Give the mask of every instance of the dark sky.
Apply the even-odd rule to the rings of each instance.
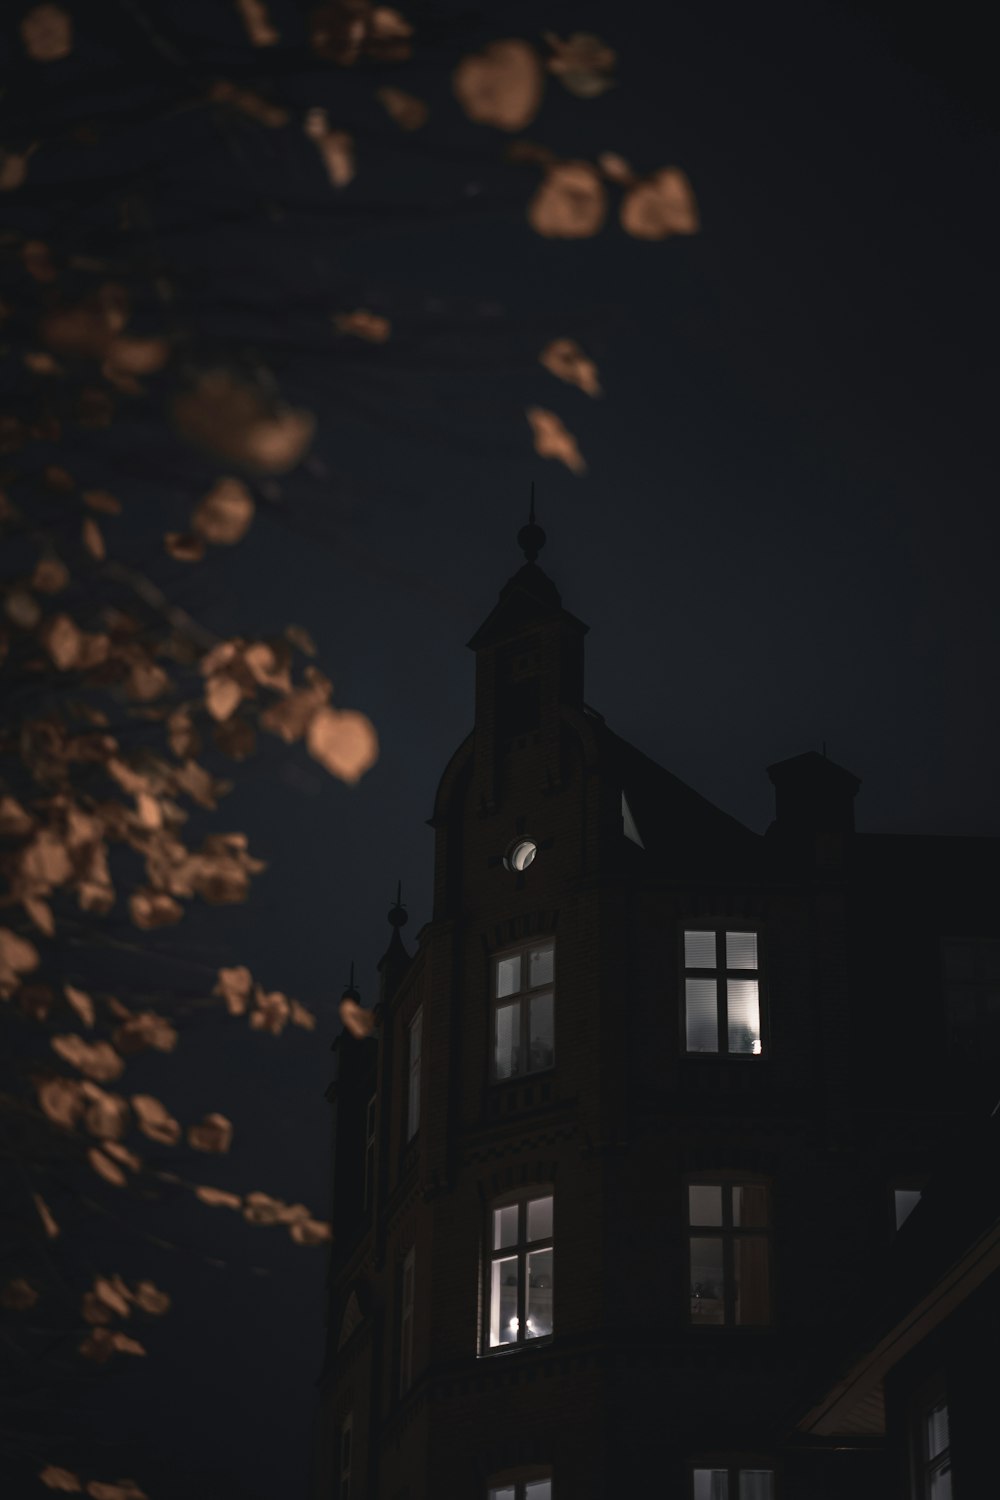
[[[314,635],[340,704],[368,712],[382,737],[381,761],[356,789],[334,783],[304,757],[269,751],[241,773],[224,815],[270,863],[249,906],[187,921],[184,952],[195,965],[241,962],[324,1013],[320,1036],[275,1039],[206,1031],[185,1084],[192,1098],[237,1120],[237,1147],[214,1179],[323,1205],[328,1189],[328,1042],[351,958],[369,1004],[396,878],[402,878],[412,938],[429,916],[432,840],[426,824],[440,772],[471,724],[473,658],[463,647],[520,561],[515,542],[533,477],[549,542],[541,559],[571,610],[589,623],[587,697],[614,729],[726,810],[762,832],[772,815],[766,764],[825,743],[830,756],[860,776],[859,828],[904,833],[999,834],[996,674],[997,122],[969,13],[951,10],[932,34],[901,9],[856,4],[590,4],[428,8],[445,59],[483,35],[594,30],[620,51],[619,90],[572,108],[556,96],[527,134],[570,156],[616,149],[645,171],[676,161],[693,180],[705,226],[698,238],[643,245],[611,227],[593,241],[543,242],[525,228],[521,205],[534,180],[489,164],[494,141],[445,110],[446,63],[426,61],[428,97],[441,100],[416,167],[410,141],[372,135],[369,161],[338,216],[319,168],[290,170],[277,141],[242,135],[223,194],[208,205],[228,158],[213,159],[198,136],[157,138],[157,193],[192,222],[160,233],[156,253],[179,267],[203,348],[253,344],[291,398],[317,412],[318,440],[303,471],[262,491],[259,518],[241,546],[189,572],[160,558],[159,538],[206,470],[175,456],[161,469],[152,428],[79,461],[111,465],[133,501],[117,543],[219,634],[269,632],[294,619]],[[323,1323],[324,1256],[233,1225],[199,1217],[161,1277],[177,1297],[147,1370],[110,1376],[91,1400],[101,1422],[115,1410],[141,1451],[169,1430],[176,1472],[231,1474],[219,1493],[272,1499],[301,1494]],[[597,358],[606,395],[598,402],[555,382],[534,361],[553,335],[573,335]],[[532,454],[523,408],[550,405],[577,435],[590,470],[583,480]],[[334,306],[372,305],[393,316],[394,338],[383,348],[349,347],[315,331]],[[107,72],[94,85],[108,110],[139,107],[149,80]],[[221,4],[196,8],[204,36],[233,22]],[[118,159],[150,147],[134,124]],[[283,86],[305,106],[316,101],[292,73]],[[228,1272],[204,1264],[203,1254],[230,1257]],[[372,212],[388,182],[392,212]]]

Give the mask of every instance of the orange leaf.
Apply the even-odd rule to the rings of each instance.
[[[289,1228],[290,1236],[296,1243],[307,1246],[316,1246],[327,1242],[332,1239],[331,1227],[328,1223],[311,1219],[307,1219],[292,1223]]]
[[[243,482],[235,478],[224,478],[219,480],[196,508],[192,517],[192,530],[205,541],[214,544],[234,544],[241,540],[248,530],[254,516],[254,500]]]
[[[114,1034],[114,1044],[121,1053],[127,1055],[149,1048],[163,1052],[170,1052],[175,1049],[178,1039],[177,1031],[167,1019],[150,1011],[144,1011],[130,1017]]]
[[[453,89],[460,105],[471,120],[509,131],[522,130],[538,113],[544,88],[544,74],[537,53],[526,41],[512,38],[493,42],[481,52],[461,59],[453,75]]]
[[[39,1194],[33,1193],[32,1197],[47,1237],[53,1240],[60,1235],[60,1229],[46,1203]]]
[[[0,797],[0,836],[7,838],[17,838],[28,834],[34,825],[34,820],[13,796],[4,795]]]
[[[584,33],[575,33],[564,42],[554,33],[546,33],[545,38],[555,53],[547,62],[548,70],[559,78],[568,91],[581,98],[597,97],[613,86],[613,81],[608,76],[617,61],[615,52],[596,36]]]
[[[262,47],[275,45],[280,39],[279,34],[272,25],[266,7],[261,0],[235,0],[249,38],[253,46]]]
[[[320,153],[331,184],[339,189],[347,186],[355,176],[354,139],[347,131],[331,128],[324,108],[316,107],[310,109],[305,117],[304,126],[305,133],[315,142]]]
[[[71,17],[61,6],[51,3],[44,3],[32,7],[21,20],[20,30],[25,50],[32,59],[41,62],[49,62],[61,60],[71,54],[73,37]]]
[[[668,167],[630,188],[623,197],[620,212],[621,223],[626,232],[637,238],[659,240],[675,234],[695,234],[700,228],[698,210],[691,185],[685,174],[677,168]]]
[[[194,1188],[196,1197],[208,1206],[223,1206],[241,1210],[243,1204],[242,1200],[238,1195],[209,1186],[199,1185]]]
[[[340,711],[324,706],[318,710],[310,721],[306,736],[307,750],[325,769],[348,783],[354,783],[374,764],[378,756],[378,741],[374,727],[366,716],[354,711]]]
[[[567,430],[561,420],[555,413],[541,407],[530,407],[526,413],[533,432],[535,450],[541,457],[558,459],[575,474],[582,475],[586,472],[587,465],[579,451],[575,437]]]
[[[243,1015],[247,1010],[252,987],[252,977],[249,969],[244,966],[219,969],[216,985],[211,993],[222,996],[225,1000],[230,1015]]]
[[[197,562],[204,558],[206,550],[204,541],[192,533],[183,533],[171,532],[164,534],[164,543],[167,553],[176,560],[184,562]]]
[[[183,909],[179,903],[163,891],[138,890],[129,897],[129,906],[132,922],[139,928],[148,930],[176,923],[183,917]]]
[[[85,992],[67,984],[63,987],[65,997],[83,1024],[89,1028],[93,1027],[95,1020],[95,1009],[91,997]]]
[[[102,561],[106,556],[106,548],[101,531],[96,521],[91,517],[85,517],[82,526],[82,540],[85,548],[95,560]]]
[[[16,934],[8,928],[0,928],[0,995],[5,996],[9,995],[19,986],[21,974],[35,969],[40,961],[38,952],[32,943]]]
[[[87,1158],[94,1171],[112,1185],[124,1188],[127,1184],[127,1180],[123,1171],[104,1151],[92,1146],[87,1153]]]
[[[47,1487],[53,1490],[70,1493],[80,1493],[82,1489],[78,1476],[69,1471],[54,1465],[47,1465],[38,1475],[40,1482]]]
[[[195,1149],[205,1152],[216,1153],[224,1153],[228,1151],[232,1140],[233,1128],[231,1122],[223,1115],[216,1113],[204,1115],[201,1124],[190,1126],[187,1131],[188,1143]]]
[[[556,162],[547,168],[544,179],[528,205],[529,224],[542,236],[556,238],[582,238],[594,236],[603,226],[607,210],[606,190],[598,172],[590,163],[579,161]]]
[[[334,317],[334,324],[341,333],[350,334],[370,342],[377,343],[385,342],[391,334],[391,324],[389,319],[362,308],[349,313],[339,314]]]
[[[6,615],[17,628],[24,630],[33,630],[38,624],[42,614],[40,606],[28,589],[17,585],[9,591],[4,601],[4,610]]]
[[[86,1492],[91,1500],[148,1500],[147,1496],[132,1479],[120,1479],[112,1483],[93,1480],[86,1485]],[[140,1346],[128,1351],[135,1353],[144,1353]]]
[[[567,338],[559,338],[552,341],[544,348],[539,356],[540,363],[557,378],[574,385],[592,397],[601,396],[596,364],[587,357],[576,342]]]
[[[143,1311],[152,1316],[162,1316],[168,1311],[171,1305],[171,1299],[169,1295],[156,1287],[153,1283],[147,1280],[142,1280],[135,1286],[134,1297],[136,1305]]]
[[[376,96],[392,119],[401,129],[412,131],[420,128],[426,123],[429,112],[427,104],[419,98],[400,89],[386,86],[377,90]]]
[[[106,1141],[103,1148],[111,1154],[111,1142],[120,1140],[128,1128],[130,1118],[127,1104],[122,1096],[108,1093],[93,1083],[83,1086],[88,1102],[84,1117],[84,1124],[89,1133]]]
[[[138,1172],[142,1166],[142,1159],[136,1154],[116,1140],[105,1139],[102,1146],[104,1153],[134,1172]]]
[[[313,1013],[295,1000],[291,1000],[291,1014],[290,1018],[293,1024],[310,1031],[316,1028],[316,1019]]]
[[[173,1118],[163,1104],[153,1096],[141,1094],[131,1096],[131,1104],[136,1116],[139,1130],[150,1139],[169,1146],[175,1145],[180,1138],[181,1130],[179,1122]]]
[[[339,1013],[342,1024],[355,1038],[362,1039],[373,1034],[375,1027],[375,1021],[373,1013],[364,1009],[352,999],[346,998],[341,1000],[339,1007]]]
[[[73,1129],[84,1110],[84,1099],[83,1086],[81,1081],[60,1076],[36,1081],[36,1090],[39,1104],[46,1116],[53,1122],[67,1129]]]
[[[58,1055],[75,1067],[87,1077],[99,1083],[112,1081],[120,1076],[124,1069],[125,1064],[111,1045],[103,1041],[88,1044],[83,1038],[75,1034],[62,1034],[51,1037],[51,1046]]]
[[[101,490],[89,490],[83,492],[82,497],[85,504],[91,509],[97,512],[109,515],[119,515],[122,510],[121,502],[109,492]]]

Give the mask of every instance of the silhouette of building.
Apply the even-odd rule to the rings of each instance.
[[[769,767],[777,813],[765,835],[752,833],[617,736],[584,701],[584,633],[535,559],[545,538],[533,517],[518,536],[526,558],[469,644],[476,655],[475,726],[444,770],[435,801],[434,915],[407,954],[397,898],[369,1036],[338,1038],[328,1353],[321,1381],[316,1493],[331,1500],[591,1500],[653,1493],[685,1500],[947,1499],[945,1461],[904,1460],[885,1436],[884,1370],[830,1417],[830,1393],[858,1353],[880,1299],[873,1277],[925,1211],[906,1218],[938,1164],[987,1118],[997,1094],[999,840],[863,835],[853,831],[857,777],[812,751]]]

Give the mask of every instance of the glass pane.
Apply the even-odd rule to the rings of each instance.
[[[529,1201],[527,1208],[527,1235],[528,1241],[534,1241],[551,1237],[553,1230],[553,1199],[551,1195]]]
[[[758,980],[729,980],[727,986],[728,1018],[728,1048],[731,1053],[755,1054],[761,1052],[760,1039]]]
[[[716,936],[715,932],[695,931],[684,931],[685,967],[716,969]]]
[[[422,1024],[422,1008],[416,1012],[409,1026],[409,1054],[411,1061],[418,1059],[421,1054]]]
[[[526,1316],[526,1337],[541,1337],[552,1333],[553,1325],[552,1310],[553,1288],[553,1249],[527,1253],[527,1270],[528,1274]]]
[[[895,1225],[898,1231],[920,1200],[921,1194],[919,1190],[913,1189],[895,1189],[894,1193]]]
[[[773,1500],[774,1488],[774,1480],[773,1471],[748,1469],[739,1471],[739,1500]]]
[[[550,943],[542,947],[529,951],[529,985],[533,988],[552,983],[554,968],[554,945]]]
[[[693,1225],[722,1225],[722,1188],[718,1185],[691,1185],[688,1190],[689,1202],[689,1222]]]
[[[694,1500],[728,1500],[728,1471],[724,1469],[694,1469]]]
[[[493,1249],[502,1249],[517,1243],[518,1211],[517,1203],[494,1210],[493,1216],[494,1228]]]
[[[551,1500],[551,1480],[547,1478],[526,1482],[524,1489],[525,1500]]]
[[[686,1019],[686,1047],[689,1052],[718,1052],[717,995],[717,983],[715,979],[698,979],[686,978],[685,983]]]
[[[492,1270],[490,1306],[490,1346],[494,1347],[516,1341],[518,1328],[517,1305],[518,1301],[519,1265],[517,1256],[493,1262]]]
[[[535,1072],[553,1066],[554,1060],[554,1019],[553,996],[550,992],[533,996],[529,1003],[529,1060],[527,1072]]]
[[[513,1485],[496,1488],[489,1489],[489,1500],[515,1500],[515,1487]]]
[[[498,959],[496,967],[496,998],[501,998],[519,992],[521,984],[521,955],[517,954],[510,957]]]
[[[943,1402],[934,1407],[925,1418],[927,1449],[927,1458],[932,1459],[949,1447],[949,1422],[947,1405]]]
[[[690,1242],[690,1313],[692,1322],[703,1324],[720,1324],[724,1322],[723,1263],[723,1242],[721,1237],[691,1237]]]
[[[733,1186],[732,1191],[733,1226],[754,1228],[767,1226],[768,1219],[767,1187],[763,1184],[744,1184]]]
[[[519,1004],[497,1006],[495,1026],[495,1078],[502,1079],[514,1076],[519,1070]]]
[[[946,1462],[941,1468],[931,1473],[929,1477],[928,1500],[951,1500],[952,1492],[950,1462]]]
[[[764,1325],[770,1321],[768,1242],[766,1236],[742,1235],[734,1239],[735,1323],[745,1325]]]
[[[726,932],[726,967],[730,970],[758,969],[757,944],[757,932]]]

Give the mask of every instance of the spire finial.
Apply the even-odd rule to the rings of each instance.
[[[350,976],[348,985],[342,993],[341,999],[350,999],[360,1004],[360,995],[355,986],[355,966],[353,958],[350,965]]]
[[[401,900],[401,879],[397,883],[397,889],[395,902],[388,912],[388,921],[397,930],[407,923],[408,916]]]
[[[535,511],[535,486],[533,480],[531,484],[529,518],[528,523],[520,529],[517,538],[518,543],[521,547],[528,562],[532,564],[536,561],[538,554],[546,542],[546,535],[543,529],[536,524]]]

